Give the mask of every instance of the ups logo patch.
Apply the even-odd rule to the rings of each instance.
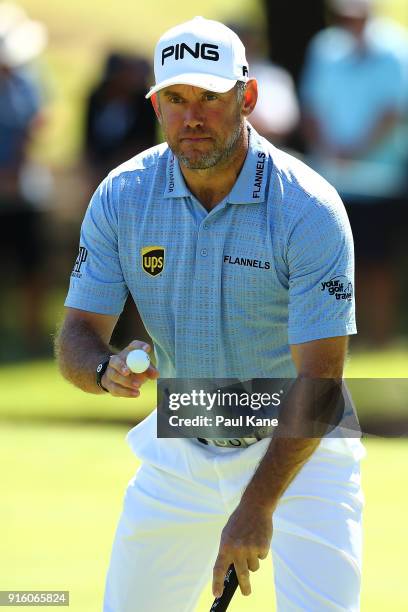
[[[156,246],[149,246],[141,249],[142,265],[143,270],[148,274],[152,276],[156,276],[160,274],[164,268],[165,256],[165,251],[164,247]]]

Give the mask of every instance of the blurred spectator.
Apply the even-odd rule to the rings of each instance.
[[[355,240],[356,264],[357,312],[359,329],[366,338],[380,345],[390,340],[395,329],[398,281],[393,259],[394,234],[398,224],[398,216],[407,185],[407,140],[402,128],[408,107],[407,51],[408,47],[407,35],[399,25],[373,18],[371,2],[367,0],[330,0],[329,5],[333,15],[334,25],[317,34],[311,42],[307,55],[301,85],[301,93],[304,115],[304,131],[310,155],[310,163],[337,188],[346,204]]]
[[[31,180],[27,149],[34,132],[41,122],[42,101],[38,74],[31,62],[45,49],[47,37],[44,25],[29,19],[21,8],[12,4],[0,3],[0,224],[1,274],[3,287],[12,287],[16,280],[20,297],[19,304],[21,308],[15,314],[24,337],[25,349],[36,355],[44,344],[42,336],[42,317],[45,292],[41,265],[45,250],[41,235],[41,214],[37,208],[41,199],[41,189],[30,190]]]
[[[265,38],[261,31],[254,28],[237,25],[229,26],[239,35],[246,49],[246,55],[248,60],[250,76],[256,78],[258,82],[258,102],[249,119],[255,129],[274,144],[280,146],[286,146],[300,119],[300,114],[294,82],[290,74],[283,68],[270,61],[267,57],[267,47]]]
[[[145,99],[150,71],[149,62],[137,57],[112,52],[107,58],[102,78],[92,91],[87,102],[85,136],[85,149],[86,157],[92,177],[92,191],[99,183],[114,167],[155,144],[156,136],[156,127],[155,116],[150,101]]]
[[[90,189],[92,193],[106,175],[115,167],[146,149],[156,144],[156,119],[150,100],[145,100],[145,95],[149,88],[150,64],[143,59],[135,56],[116,53],[112,53],[107,57],[101,81],[92,90],[87,103],[85,133],[85,153],[90,179]],[[114,335],[113,342],[122,346],[135,337],[150,341],[132,300],[129,296]]]

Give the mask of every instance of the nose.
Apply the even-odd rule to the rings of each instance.
[[[194,104],[189,104],[186,110],[184,118],[184,127],[192,129],[196,129],[203,126],[204,121],[201,104],[193,103]]]

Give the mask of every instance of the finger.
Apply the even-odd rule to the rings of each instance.
[[[241,592],[245,596],[251,595],[251,587],[250,582],[249,571],[247,561],[245,557],[240,559],[234,559],[234,564]]]
[[[126,364],[125,358],[118,354],[119,355],[112,355],[109,362],[109,367],[114,369],[115,370],[120,374],[123,376],[128,376],[132,373]]]
[[[120,373],[124,376],[129,376],[131,373],[131,371],[127,365],[126,360],[127,356],[132,350],[139,349],[145,350],[146,352],[150,352],[151,348],[149,344],[145,342],[137,340],[134,340],[122,351],[118,354],[111,356],[110,361],[110,365]]]
[[[213,568],[213,576],[212,589],[214,597],[218,597],[222,596],[225,575],[231,562],[225,555],[219,554],[216,560],[215,564]]]
[[[131,389],[123,386],[112,381],[108,379],[108,380],[103,382],[105,388],[109,391],[112,396],[116,397],[135,398],[140,396],[140,391],[137,389]]]
[[[139,375],[132,374],[128,376],[123,375],[116,370],[108,366],[106,373],[108,379],[117,384],[124,387],[131,389],[139,389],[144,381],[140,379]]]
[[[248,558],[248,567],[251,572],[254,572],[258,570],[260,566],[259,559],[260,558],[255,557],[251,556],[253,557]]]
[[[147,352],[151,352],[151,346],[147,343],[143,341],[137,340],[133,340],[128,346],[125,350],[127,353],[133,350],[137,349],[141,349]]]
[[[153,380],[159,378],[159,371],[151,364],[147,370],[144,373],[147,377],[148,378]]]

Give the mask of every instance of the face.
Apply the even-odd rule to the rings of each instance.
[[[235,87],[228,92],[223,94],[211,92],[197,87],[185,85],[175,85],[159,91],[158,100],[152,100],[166,140],[173,152],[184,166],[190,169],[207,169],[212,168],[228,161],[240,145],[244,131],[244,118],[248,113],[246,107],[246,99],[239,101]]]
[[[363,35],[368,19],[368,15],[363,15],[360,17],[343,16],[339,16],[337,21],[339,25],[350,32],[354,37],[359,38]]]

